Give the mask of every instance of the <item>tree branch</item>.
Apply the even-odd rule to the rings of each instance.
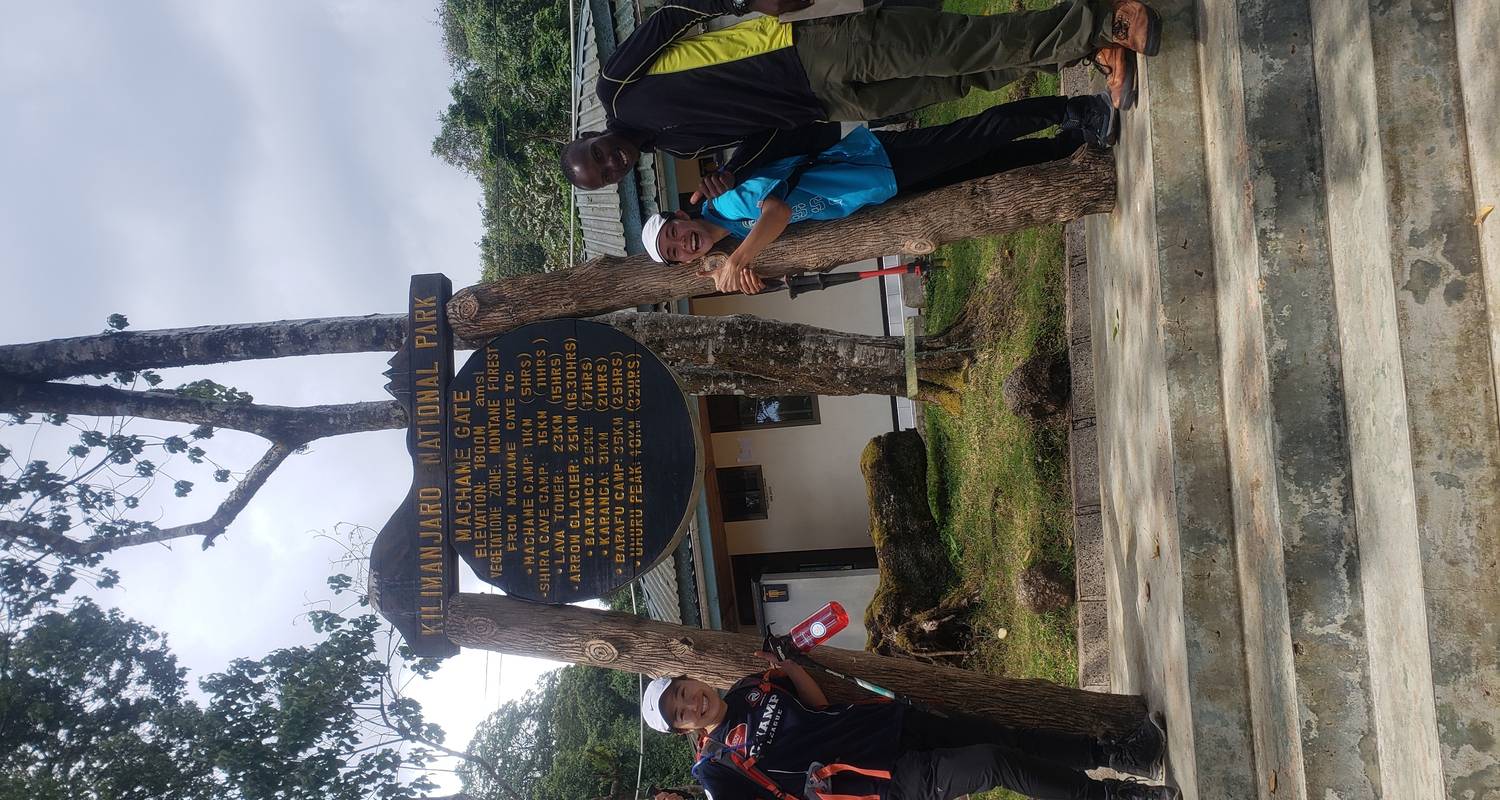
[[[207,549],[221,535],[264,485],[271,475],[295,450],[294,446],[275,442],[245,474],[210,517],[202,521],[117,537],[93,537],[78,543],[79,554],[94,554],[142,544],[167,541],[194,536],[203,536],[202,548]]]
[[[70,556],[82,555],[79,542],[64,535],[42,526],[10,520],[0,520],[0,535],[6,539],[7,543],[22,538],[30,540],[43,549]]]
[[[100,417],[139,417],[243,431],[273,441],[299,446],[323,437],[353,433],[406,427],[405,413],[394,400],[387,401],[296,407],[212,401],[165,391],[129,391],[112,387],[61,383],[24,383],[0,378],[0,412],[47,412]]]

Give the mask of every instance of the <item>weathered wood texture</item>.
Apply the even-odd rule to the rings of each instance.
[[[752,655],[762,641],[753,635],[697,629],[657,622],[622,613],[561,605],[536,604],[500,595],[460,593],[452,598],[447,625],[448,638],[462,646],[539,658],[604,667],[653,675],[688,675],[723,689],[766,666]],[[1140,697],[1088,692],[1039,680],[1010,679],[861,652],[824,647],[815,652],[818,660],[841,672],[862,677],[929,704],[986,716],[1010,725],[1045,728],[1094,735],[1123,735],[1141,723],[1147,710]],[[833,700],[840,701],[869,698],[862,690],[817,676]]]
[[[1112,155],[1082,148],[1068,160],[1032,166],[894,200],[841,220],[798,224],[762,252],[755,264],[756,273],[772,278],[809,270],[825,270],[856,261],[895,253],[926,254],[944,243],[1066,221],[1114,210],[1115,180]],[[680,265],[662,265],[640,255],[627,257],[598,257],[574,268],[472,286],[456,293],[448,308],[453,330],[465,339],[478,340],[540,318],[590,316],[614,310],[713,292],[714,286],[702,260]]]
[[[114,333],[0,347],[0,411],[55,411],[103,416],[125,414],[243,430],[277,440],[310,437],[325,424],[335,433],[351,432],[344,417],[355,416],[377,427],[401,427],[398,404],[371,403],[295,408],[210,403],[161,391],[143,392],[40,382],[96,372],[169,368],[299,355],[394,351],[404,339],[404,315],[380,315]],[[905,394],[901,339],[861,335],[748,316],[704,317],[676,314],[619,312],[597,318],[635,337],[672,367],[690,394]],[[919,364],[924,371],[958,369],[967,360],[967,352],[937,352],[964,342],[925,336],[920,342]]]

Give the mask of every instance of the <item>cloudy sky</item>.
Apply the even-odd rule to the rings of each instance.
[[[96,333],[109,313],[123,312],[135,329],[401,311],[410,273],[442,271],[461,287],[478,278],[478,183],[428,154],[450,83],[430,0],[114,0],[26,2],[3,0],[0,9],[0,266],[7,290],[0,321],[0,343]],[[328,596],[323,582],[341,548],[319,535],[344,522],[379,528],[406,492],[411,472],[399,432],[325,440],[284,465],[217,547],[202,553],[196,543],[134,549],[113,558],[124,584],[99,598],[170,634],[171,645],[195,678],[240,658],[313,638],[299,615]],[[258,401],[291,405],[383,399],[385,355],[285,359],[167,374],[168,386],[203,376],[250,391]],[[412,692],[460,748],[483,715],[530,685],[542,663],[468,652]],[[202,518],[217,503],[219,486],[198,475],[198,490],[188,500],[157,503],[163,526]],[[212,441],[211,456],[240,470],[254,461],[264,444],[253,437],[222,434]]]

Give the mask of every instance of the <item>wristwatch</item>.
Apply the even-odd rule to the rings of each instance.
[[[749,0],[730,0],[730,7],[734,15],[738,16],[742,16],[749,13]]]

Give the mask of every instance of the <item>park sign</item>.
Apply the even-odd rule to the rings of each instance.
[[[389,390],[406,409],[414,478],[408,495],[371,548],[371,601],[395,625],[416,655],[442,657],[458,651],[444,633],[449,598],[456,589],[455,552],[484,581],[515,597],[546,603],[566,603],[597,598],[633,580],[668,556],[689,524],[701,482],[702,452],[691,405],[669,369],[649,350],[614,327],[586,320],[562,319],[524,325],[485,343],[452,376],[452,338],[443,309],[452,288],[441,275],[413,276],[406,343],[391,361]]]

